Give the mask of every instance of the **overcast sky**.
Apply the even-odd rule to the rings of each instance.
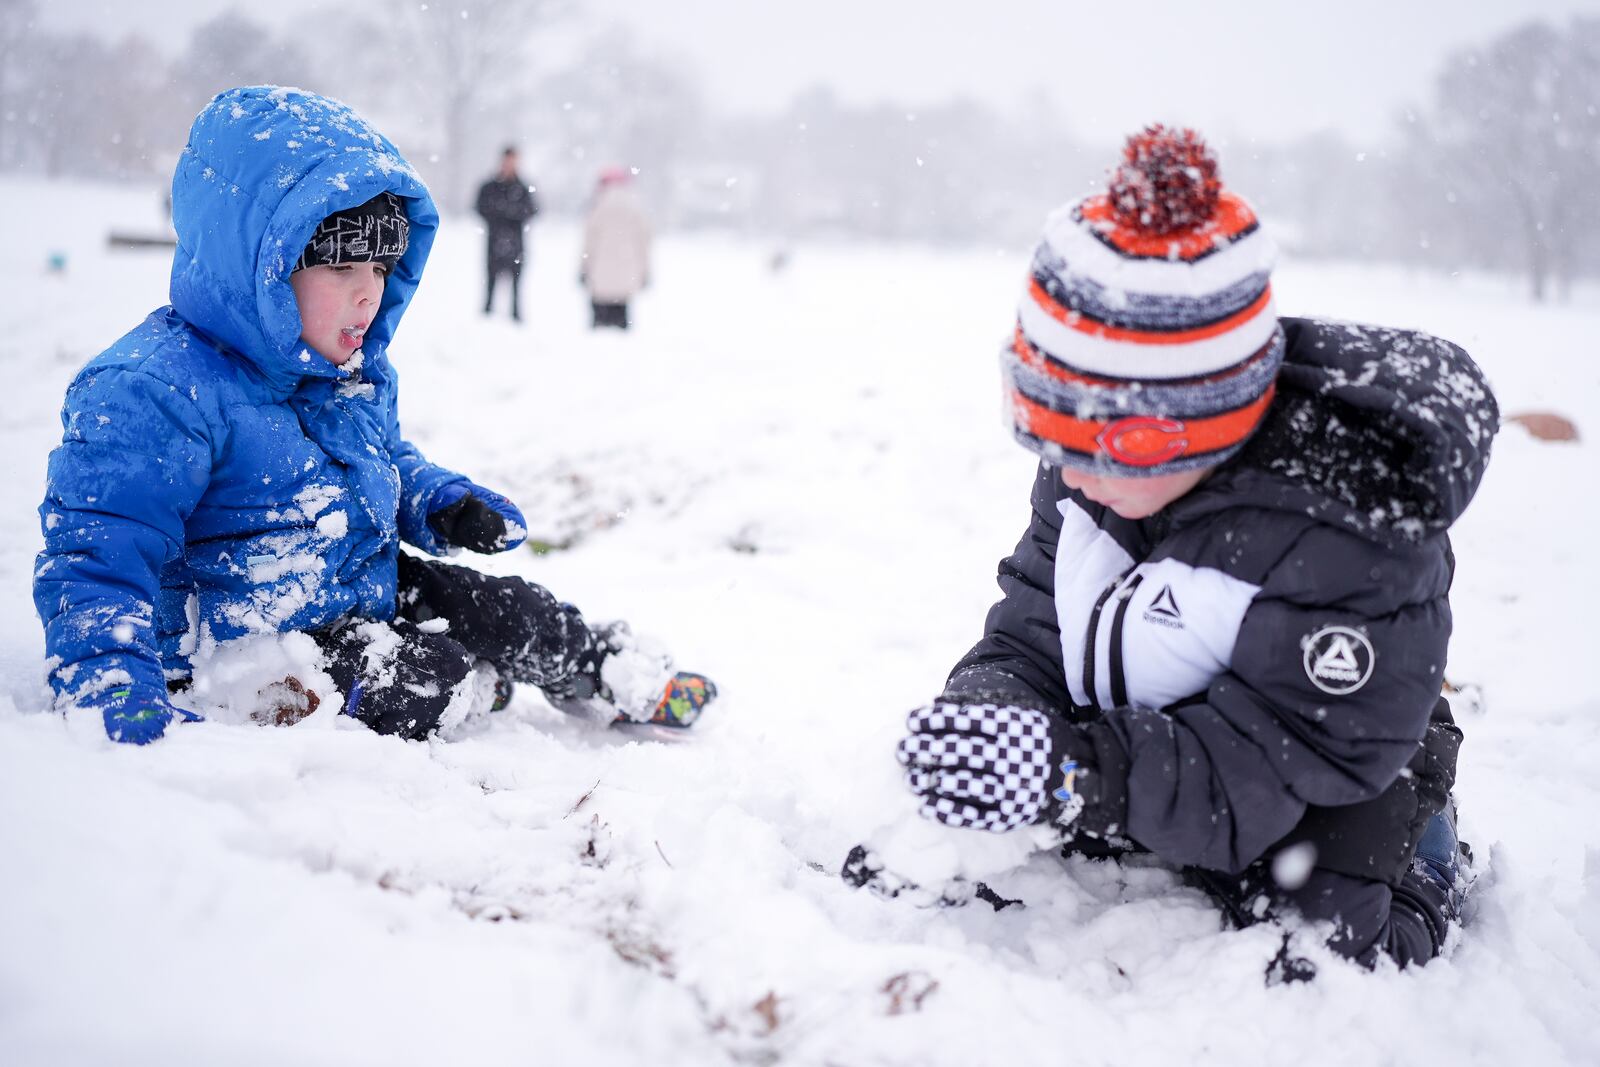
[[[675,60],[699,75],[715,109],[736,112],[772,112],[809,85],[826,84],[850,102],[893,101],[909,109],[961,93],[1020,111],[1037,90],[1049,95],[1081,136],[1110,140],[1152,119],[1197,126],[1215,137],[1284,137],[1333,127],[1357,140],[1381,138],[1405,102],[1426,103],[1433,75],[1450,51],[1484,42],[1512,26],[1536,17],[1562,24],[1574,14],[1600,15],[1600,0],[1347,0],[1310,4],[1281,0],[1145,0],[1139,3],[1002,0],[813,0],[775,3],[758,0],[574,0],[576,26],[623,25],[633,31],[644,50]],[[216,0],[58,0],[40,5],[46,28],[98,28],[110,35],[134,30],[178,40],[226,5]],[[250,17],[285,27],[327,0],[277,0],[241,6]],[[443,0],[470,9],[472,0]]]

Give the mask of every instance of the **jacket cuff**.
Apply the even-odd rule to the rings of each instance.
[[[1068,829],[1104,839],[1126,834],[1128,812],[1128,783],[1131,761],[1121,742],[1102,721],[1083,726],[1067,726],[1063,728],[1063,759],[1075,760],[1078,766],[1072,789],[1083,799],[1083,808]]]
[[[951,675],[940,698],[961,703],[992,703],[998,705],[1013,705],[1056,713],[1051,704],[1014,675],[991,667],[979,666],[958,671]]]
[[[431,528],[428,519],[433,513],[466,495],[470,490],[470,484],[464,476],[435,468],[444,477],[431,485],[424,484],[408,494],[403,493],[398,518],[398,524],[402,540],[435,557],[453,554],[453,548]]]

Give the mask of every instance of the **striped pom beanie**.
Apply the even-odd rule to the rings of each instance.
[[[1244,200],[1221,188],[1214,155],[1192,130],[1168,130],[1158,125],[1130,138],[1107,190],[1052,213],[1034,257],[1012,340],[1001,353],[1007,405],[1017,439],[1050,463],[1112,477],[1150,477],[1215,465],[1236,453],[1263,419],[1286,346],[1275,312],[1269,278],[1276,250]]]

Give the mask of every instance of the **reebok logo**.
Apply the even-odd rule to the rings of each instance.
[[[1152,603],[1143,613],[1144,620],[1151,623],[1173,629],[1185,629],[1181,613],[1169,584],[1163,586]]]
[[[1346,626],[1325,626],[1303,640],[1303,663],[1309,679],[1320,690],[1335,695],[1344,695],[1360,689],[1370,678],[1375,661],[1375,650],[1364,634]]]

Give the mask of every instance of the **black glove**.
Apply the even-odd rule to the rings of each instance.
[[[491,553],[505,550],[521,540],[520,532],[515,538],[508,536],[508,519],[474,492],[469,492],[452,503],[429,514],[426,521],[434,534],[448,544],[481,553]]]
[[[427,520],[430,527],[439,538],[449,544],[482,553],[495,552],[504,545],[507,527],[505,519],[474,495],[468,494],[453,503],[430,514]]]
[[[921,815],[953,826],[1003,832],[1048,819],[1065,828],[1084,808],[1080,777],[1092,769],[1093,747],[1074,727],[1045,711],[1012,705],[960,702],[942,698],[908,715],[908,735],[898,744],[897,757],[906,768],[907,785],[921,798]]]
[[[931,891],[887,870],[877,855],[867,845],[857,845],[848,854],[840,873],[841,879],[852,888],[864,888],[884,899],[906,898],[919,907],[961,907],[976,899],[988,903],[996,912],[1012,905],[1022,905],[1022,900],[1005,898],[981,881],[971,881],[958,877]]]

